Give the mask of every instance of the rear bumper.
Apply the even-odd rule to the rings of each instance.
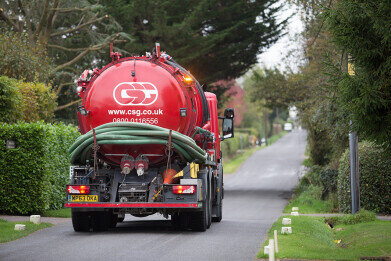
[[[68,208],[150,208],[157,209],[155,208],[175,209],[179,208],[184,209],[197,209],[202,207],[202,203],[110,203],[107,202],[103,203],[65,203],[65,207]]]

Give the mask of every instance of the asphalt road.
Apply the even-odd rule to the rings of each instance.
[[[11,242],[0,245],[0,260],[101,260],[241,260],[254,260],[262,243],[266,238],[266,234],[272,224],[280,215],[292,190],[297,183],[301,163],[304,159],[305,141],[305,131],[296,130],[285,136],[272,145],[256,152],[243,164],[235,174],[224,176],[225,194],[223,213],[223,220],[219,223],[214,223],[206,232],[176,231],[170,228],[170,222],[159,215],[154,215],[144,219],[132,217],[127,215],[125,221],[110,231],[101,233],[75,233],[72,228],[71,222],[67,221],[50,228],[39,231],[27,237]]]

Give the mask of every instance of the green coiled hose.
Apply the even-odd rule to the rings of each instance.
[[[126,122],[122,122],[118,123],[110,123],[104,124],[95,128],[95,136],[98,144],[101,145],[107,144],[118,145],[148,145],[152,144],[161,145],[165,145],[168,143],[169,135],[169,129],[147,124]],[[208,158],[208,154],[199,147],[192,138],[173,130],[171,136],[174,150],[190,162],[194,161],[205,162]],[[93,131],[91,130],[78,138],[72,145],[69,150],[71,160],[71,164],[85,164],[86,160],[90,159],[91,151],[94,141]]]

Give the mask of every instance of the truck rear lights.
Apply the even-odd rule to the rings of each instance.
[[[176,194],[194,194],[195,192],[195,186],[189,185],[174,185],[172,188],[173,193]]]
[[[74,185],[70,186],[70,184],[67,188],[68,194],[89,194],[90,192],[90,186],[82,185]]]

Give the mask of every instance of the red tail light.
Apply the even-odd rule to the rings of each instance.
[[[172,187],[172,189],[174,194],[194,194],[195,192],[195,186],[189,185],[176,185]]]
[[[71,186],[67,186],[68,195],[69,194],[89,194],[90,192],[90,186],[82,185],[75,185]]]

